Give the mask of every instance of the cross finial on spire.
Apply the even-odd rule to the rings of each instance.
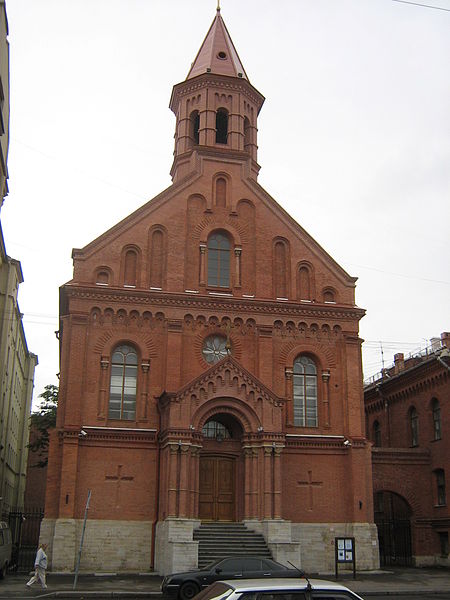
[[[221,8],[220,10],[220,0],[217,0],[217,12],[220,12]]]

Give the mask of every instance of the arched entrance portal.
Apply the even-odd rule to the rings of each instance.
[[[207,421],[202,429],[203,439],[203,448],[200,456],[199,473],[199,518],[203,521],[235,521],[240,517],[243,496],[242,455],[242,437],[243,431],[240,423],[229,414],[216,414]]]
[[[380,562],[381,566],[408,566],[412,564],[411,523],[412,510],[404,498],[392,492],[385,491],[381,491],[374,494],[375,522],[378,529],[380,556]]]

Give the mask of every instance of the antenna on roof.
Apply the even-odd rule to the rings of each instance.
[[[308,586],[308,590],[311,589],[311,585],[309,580],[304,571],[300,569],[296,566],[290,561],[286,561],[299,573],[299,577],[306,579]]]

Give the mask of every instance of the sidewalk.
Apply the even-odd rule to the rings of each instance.
[[[73,575],[48,573],[48,590],[43,590],[36,584],[29,590],[25,585],[28,577],[24,575],[9,575],[0,582],[0,599],[39,598],[149,598],[163,600],[160,591],[161,577],[151,574],[123,574],[79,575],[77,589],[73,591]],[[450,599],[450,569],[429,569],[397,568],[383,571],[357,573],[357,578],[353,581],[352,574],[339,574],[339,581],[360,595],[368,598],[377,593],[384,593],[405,598],[411,595],[446,593]],[[334,580],[334,574],[329,574],[320,578]]]

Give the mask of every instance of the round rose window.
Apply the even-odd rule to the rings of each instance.
[[[204,341],[202,351],[203,358],[210,364],[213,364],[226,357],[229,352],[227,349],[227,339],[225,336],[217,335],[212,335],[207,337]]]

